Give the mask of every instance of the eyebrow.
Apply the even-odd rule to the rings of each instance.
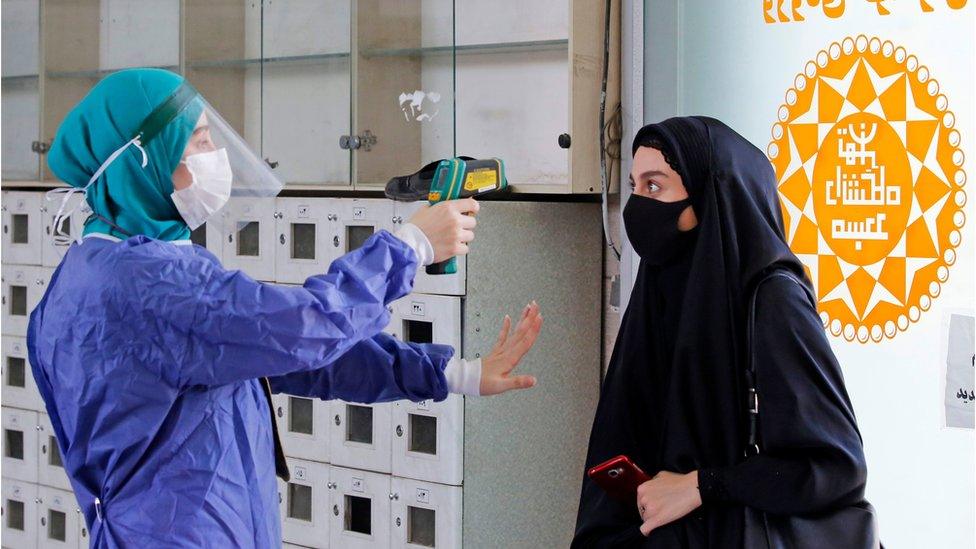
[[[662,171],[656,170],[649,170],[651,171],[644,172],[639,176],[642,177],[651,177],[658,176],[667,177],[667,174]]]

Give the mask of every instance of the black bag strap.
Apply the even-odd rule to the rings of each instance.
[[[744,452],[746,457],[759,454],[761,450],[761,439],[759,431],[759,394],[757,386],[757,368],[755,356],[755,315],[756,303],[759,290],[763,283],[777,277],[784,277],[799,285],[805,292],[815,307],[816,301],[808,288],[797,280],[795,275],[785,269],[776,269],[762,276],[755,285],[750,298],[747,317],[746,340],[746,366],[744,374],[746,384],[747,440]]]

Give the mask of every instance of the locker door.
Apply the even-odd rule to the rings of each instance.
[[[242,270],[256,280],[271,282],[275,281],[275,198],[234,198],[221,210],[219,223],[226,229],[223,235],[222,261],[225,268]]]
[[[37,483],[38,416],[36,412],[3,407],[2,414],[3,435],[2,440],[2,470],[5,477],[33,483]]]
[[[424,401],[417,403],[397,401],[394,408],[394,430],[392,470],[394,475],[410,478],[461,486],[463,476],[463,395],[450,394],[443,402]]]
[[[81,542],[80,536],[81,530],[79,522],[82,521],[73,492],[42,486],[38,488],[38,547],[46,548],[78,548]]]
[[[4,547],[15,548],[32,548],[37,546],[38,538],[37,522],[38,506],[38,486],[29,483],[5,477],[0,482],[3,497],[2,506],[2,541]]]
[[[56,230],[54,224],[55,217],[60,206],[60,197],[54,200],[43,199],[43,204],[41,208],[43,218],[42,253],[42,265],[48,267],[56,267],[62,260],[70,244],[59,245],[55,243]],[[64,210],[69,211],[77,204],[77,209],[66,219],[62,220],[62,230],[73,239],[81,237],[83,233],[85,220],[93,213],[82,195],[76,194],[71,196]]]
[[[334,231],[333,225],[334,213],[333,200],[322,198],[278,198],[277,203],[277,229],[276,274],[278,282],[301,284],[310,276],[326,273],[331,262],[330,253],[335,248],[329,237]]]
[[[394,402],[393,421],[394,429],[392,470],[394,475],[455,485],[461,485],[463,473],[463,396],[451,394],[444,402],[425,401],[418,403],[400,401]],[[450,345],[458,351],[461,347],[461,305],[459,297],[427,295],[415,293],[394,302],[394,324],[399,327],[398,336],[405,341],[417,343],[434,343]]]
[[[322,547],[327,545],[329,537],[330,518],[329,501],[330,469],[328,465],[301,460],[288,459],[292,478],[287,484],[279,479],[279,500],[282,524],[283,541],[309,547]]]
[[[25,337],[29,315],[33,307],[31,298],[35,292],[35,286],[45,283],[38,278],[37,268],[24,266],[10,265],[3,265],[0,276],[3,282],[3,293],[1,301],[3,306],[2,323],[2,334],[16,336]]]
[[[336,465],[359,468],[377,472],[387,473],[391,472],[391,431],[392,405],[388,403],[370,405],[337,401],[330,401],[331,417],[329,455],[332,463]]]
[[[329,403],[320,399],[299,397],[285,394],[273,395],[273,401],[283,448],[286,456],[323,463],[329,463]]]
[[[38,434],[38,484],[68,491],[73,489],[67,476],[59,446],[48,415],[39,413],[38,420],[39,425]]]
[[[220,223],[205,223],[195,230],[191,232],[190,239],[194,244],[204,247],[214,255],[223,265],[223,255],[224,241],[227,237],[221,233]],[[222,216],[222,211],[216,215]]]
[[[390,547],[391,476],[333,466],[331,474],[333,488],[330,492],[331,500],[331,546],[347,549]]]
[[[1,205],[3,230],[2,239],[2,262],[6,264],[31,265],[41,266],[42,235],[41,202],[44,195],[39,192],[23,192],[15,191],[3,193]]]
[[[392,520],[392,548],[461,548],[462,538],[462,488],[458,487],[394,477],[392,481]]]
[[[458,257],[457,262],[457,273],[449,275],[428,275],[423,267],[419,269],[415,281],[414,292],[418,293],[463,296],[466,292],[466,257]],[[394,229],[399,228],[402,224],[407,223],[417,210],[428,204],[427,202],[394,202]],[[477,238],[477,228],[475,232]]]
[[[375,232],[392,229],[393,207],[391,201],[378,199],[340,199],[334,202],[334,215],[333,232],[331,236],[332,248],[332,255],[330,261],[358,248]]]
[[[41,412],[45,410],[43,401],[40,396],[27,357],[26,338],[8,336],[2,336],[2,363],[0,363],[0,372],[2,372],[2,405]]]

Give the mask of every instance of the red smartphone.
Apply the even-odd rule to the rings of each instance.
[[[632,504],[636,503],[637,488],[646,481],[650,480],[649,476],[645,473],[625,455],[619,455],[588,470],[588,476],[610,496],[626,504]]]

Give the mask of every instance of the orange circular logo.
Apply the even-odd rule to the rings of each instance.
[[[779,110],[767,151],[777,176],[788,242],[806,267],[817,291],[821,319],[831,334],[862,343],[894,337],[921,318],[948,279],[965,222],[966,178],[960,134],[941,88],[917,58],[889,41],[862,36],[846,38],[818,53],[796,77]]]

